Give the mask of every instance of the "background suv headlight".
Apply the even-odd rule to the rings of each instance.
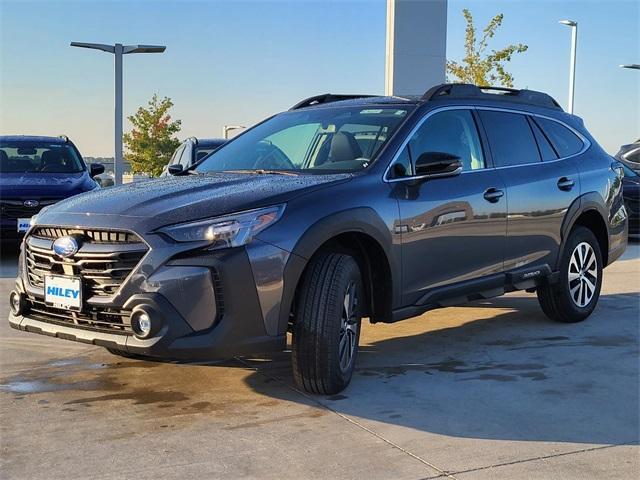
[[[158,231],[178,242],[199,242],[206,241],[210,243],[209,249],[236,247],[248,244],[254,236],[279,220],[284,212],[285,204],[226,215],[219,217],[180,224],[162,228]]]

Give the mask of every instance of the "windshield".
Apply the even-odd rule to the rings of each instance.
[[[20,141],[14,142],[0,141],[0,173],[78,173],[83,171],[83,165],[74,148],[69,145],[52,143],[29,141]]]
[[[202,173],[235,170],[263,170],[316,172],[339,171],[356,171],[367,167],[404,119],[410,110],[406,107],[360,107],[323,108],[288,112],[276,116],[251,129],[229,143],[224,145],[207,157],[196,167],[196,171]]]

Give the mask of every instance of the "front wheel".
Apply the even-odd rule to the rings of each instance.
[[[298,386],[311,393],[324,394],[335,394],[344,389],[349,383],[353,373],[358,350],[364,293],[361,275],[357,262],[350,255],[333,253],[323,253],[314,258],[310,263],[305,274],[299,293],[293,330],[292,360],[294,377]]]
[[[545,314],[550,318],[557,321],[568,323],[578,322],[587,318],[593,311],[597,304],[601,288],[603,263],[599,244],[594,234],[587,228],[578,226],[571,233],[566,243],[560,262],[560,279],[557,284],[540,286],[537,290],[538,300]]]

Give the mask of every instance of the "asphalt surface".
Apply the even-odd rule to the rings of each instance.
[[[287,353],[256,359],[237,359],[211,364],[179,364],[130,360],[112,356],[103,349],[16,331],[0,321],[0,479],[119,479],[250,478],[413,479],[443,478],[474,479],[620,479],[637,478],[640,471],[640,398],[639,335],[640,303],[640,244],[632,243],[623,258],[605,270],[602,297],[594,315],[581,324],[563,325],[545,319],[533,295],[519,293],[470,305],[439,310],[395,325],[365,325],[357,371],[348,390],[331,397],[309,396],[294,387]],[[16,268],[16,257],[4,246],[0,268],[0,297],[4,319],[8,310],[6,301]]]

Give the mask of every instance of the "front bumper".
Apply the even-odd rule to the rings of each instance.
[[[282,280],[277,273],[283,269],[288,254],[258,241],[248,247],[215,252],[193,251],[154,235],[147,239],[150,249],[135,269],[112,296],[105,298],[86,298],[84,313],[79,316],[60,310],[52,310],[63,317],[50,315],[51,308],[43,305],[44,290],[33,286],[27,279],[27,267],[24,258],[29,236],[22,248],[19,277],[16,281],[16,290],[26,299],[27,309],[21,316],[10,314],[9,321],[13,328],[152,357],[183,359],[210,359],[227,358],[233,355],[282,350],[286,344],[286,332],[275,331],[270,326],[276,324],[280,306],[277,299],[282,297]],[[152,313],[152,319],[159,328],[151,338],[142,339],[132,333],[128,314],[139,306]],[[110,331],[83,320],[89,311],[122,312],[123,330]],[[265,277],[261,264],[271,266],[272,277]]]

